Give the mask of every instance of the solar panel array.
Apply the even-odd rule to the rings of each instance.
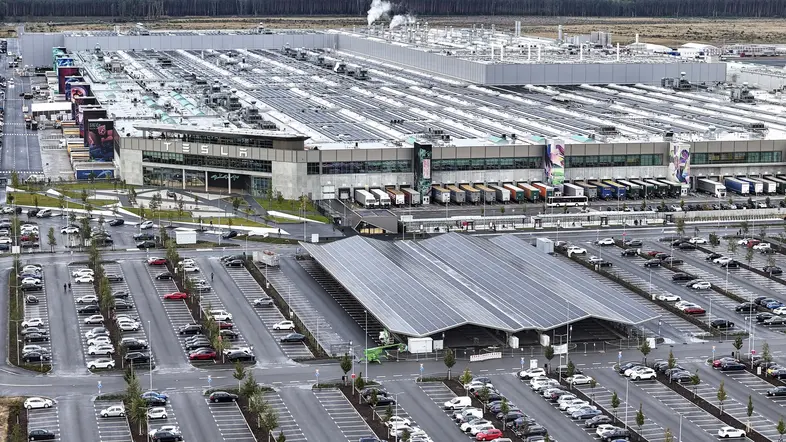
[[[489,239],[452,233],[422,241],[382,241],[356,236],[326,245],[303,244],[304,248],[374,316],[390,331],[409,336],[426,336],[467,324],[512,332],[527,330],[548,330],[567,323],[593,317],[624,323],[635,324],[658,318],[656,313],[633,303],[621,294],[611,292],[604,286],[583,280],[579,283],[570,279],[570,264],[539,253],[523,240],[510,235]]]

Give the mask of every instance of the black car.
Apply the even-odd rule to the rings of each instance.
[[[657,253],[654,257],[662,261],[666,259],[667,258],[671,257],[671,255],[667,253],[661,252],[662,253]]]
[[[603,424],[611,424],[612,420],[609,416],[601,414],[594,417],[590,419],[585,422],[585,427],[590,428],[595,428]]]
[[[714,260],[715,259],[723,257],[723,255],[719,253],[709,253],[705,258],[705,260],[710,261]]]
[[[185,344],[185,349],[190,352],[190,351],[194,351],[203,348],[208,348],[212,349],[212,344],[208,341],[196,341],[194,342]]]
[[[158,280],[171,280],[172,278],[172,274],[169,272],[163,272],[155,276],[155,278]]]
[[[765,296],[760,296],[753,299],[753,302],[758,305],[764,306],[764,301],[770,299],[769,297]]]
[[[625,371],[632,368],[643,365],[639,362],[630,362],[623,364],[618,367],[618,372],[623,375]]]
[[[764,272],[773,275],[779,275],[783,273],[782,269],[780,267],[776,266],[765,266],[763,269]]]
[[[392,397],[382,396],[378,396],[377,398],[377,402],[376,406],[380,406],[395,405],[396,403],[395,399]]]
[[[621,251],[620,255],[624,257],[627,256],[636,256],[637,254],[637,250],[632,248],[628,248],[630,249],[625,249]]]
[[[56,435],[52,432],[47,430],[41,429],[35,429],[28,432],[28,441],[49,440],[56,440]]]
[[[629,430],[622,428],[615,428],[602,434],[601,439],[603,442],[607,442],[612,441],[618,439],[624,439],[629,438],[630,434]]]
[[[226,360],[233,362],[248,362],[252,363],[256,360],[254,354],[249,354],[243,351],[238,350],[231,352],[225,356]]]
[[[220,258],[220,260],[222,263],[226,263],[228,261],[239,259],[243,259],[244,257],[245,256],[241,254],[239,255],[225,255]]]
[[[547,432],[546,428],[538,424],[533,425],[529,425],[525,428],[520,431],[520,436],[526,437],[535,436],[546,436]]]
[[[239,338],[239,333],[233,330],[229,329],[223,329],[219,331],[219,335],[224,339],[230,340],[234,340]]]
[[[305,336],[301,334],[297,333],[290,333],[285,336],[281,338],[280,337],[280,342],[284,343],[293,342],[302,342],[305,340]]]
[[[22,329],[20,333],[23,335],[32,334],[36,333],[44,335],[48,333],[47,332],[41,328],[37,327],[29,327]]]
[[[148,348],[148,344],[146,342],[134,339],[136,340],[125,340],[120,343],[120,347],[124,348],[124,349],[133,351],[134,350],[144,350]]]
[[[694,244],[687,242],[683,242],[678,245],[678,247],[679,249],[684,250],[693,250],[697,249],[697,246]]]
[[[210,394],[209,399],[210,403],[227,402],[234,402],[238,399],[237,395],[222,391],[217,391]]]
[[[378,396],[389,396],[390,394],[384,389],[380,387],[367,387],[360,391],[362,397],[366,399],[370,398],[374,392],[376,392]]]
[[[27,342],[45,342],[49,340],[49,337],[45,335],[38,333],[32,333],[24,336],[24,341]]]
[[[145,241],[154,240],[155,238],[154,234],[148,233],[141,233],[133,235],[133,239],[137,241]]]
[[[235,259],[225,262],[225,266],[228,267],[242,267],[243,265],[243,260],[241,259]]]
[[[23,291],[42,291],[43,289],[43,285],[41,284],[21,284],[19,288]]]
[[[25,303],[28,304],[37,304],[39,303],[39,299],[36,297],[31,295],[27,295],[26,297],[25,295]]]
[[[672,275],[672,280],[675,281],[689,281],[695,279],[692,275],[685,273],[681,272],[677,272]]]
[[[758,307],[755,303],[751,302],[745,302],[735,307],[735,312],[756,312],[758,308]]]
[[[26,353],[21,357],[22,361],[27,363],[38,362],[46,362],[51,360],[51,356],[46,353],[33,351],[33,352]]]
[[[672,257],[668,257],[663,260],[663,263],[670,265],[679,265],[684,263],[684,261],[678,258]]]
[[[763,322],[775,316],[775,315],[769,312],[761,312],[756,315],[756,318],[757,322]]]
[[[124,225],[124,220],[122,219],[112,219],[114,220],[110,220],[108,223],[109,226],[119,226]]]
[[[112,238],[106,237],[104,236],[94,237],[93,240],[97,246],[105,246],[114,244],[114,242]]]
[[[183,440],[183,438],[180,434],[169,431],[163,430],[159,430],[150,438],[154,442],[178,442]]]
[[[115,307],[114,305],[115,310],[128,310],[133,309],[133,305],[127,302],[120,300],[119,300],[115,302]]]
[[[174,191],[170,190],[169,189],[166,193],[166,196],[172,198],[176,198],[176,193]]]
[[[110,282],[120,282],[124,280],[123,276],[118,274],[107,274],[106,277]]]
[[[661,260],[659,259],[649,259],[651,260],[647,260],[644,264],[644,267],[657,267],[661,266]]]
[[[128,291],[124,291],[120,290],[122,291],[116,291],[112,293],[112,297],[116,299],[125,299],[129,297],[130,293]]]
[[[691,382],[692,377],[691,373],[690,373],[686,371],[680,371],[671,375],[671,380],[674,382],[684,383]]]
[[[124,359],[126,363],[137,364],[148,363],[150,360],[150,356],[144,353],[138,352],[130,352],[125,355]]]
[[[32,217],[37,216],[37,215],[40,210],[39,208],[30,208],[32,209],[28,209],[28,217]]]
[[[720,366],[721,371],[722,371],[745,370],[745,365],[741,363],[733,361],[729,361],[721,364],[721,368]]]
[[[146,249],[155,248],[156,245],[154,241],[141,241],[143,242],[138,242],[136,245],[137,248],[142,249]]]
[[[238,232],[234,230],[230,230],[222,235],[222,238],[225,239],[230,239],[238,236]]]
[[[780,368],[772,371],[769,374],[770,377],[778,379],[782,379],[786,378],[786,368]]]
[[[740,267],[740,263],[739,262],[735,260],[732,260],[721,264],[721,267],[730,268],[738,268]]]
[[[178,331],[179,334],[184,335],[191,335],[199,333],[201,333],[203,327],[199,324],[187,324],[185,325],[180,327]]]
[[[770,389],[766,391],[767,396],[786,396],[786,386],[777,386],[771,389]]]
[[[78,314],[83,315],[91,315],[100,313],[100,307],[97,305],[93,304],[82,307],[81,306],[78,310]]]
[[[714,328],[725,329],[734,328],[734,323],[730,321],[723,319],[717,319],[710,322],[710,326]]]

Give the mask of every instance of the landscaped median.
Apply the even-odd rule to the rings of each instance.
[[[9,272],[9,310],[8,333],[8,359],[10,363],[24,369],[42,373],[48,373],[51,369],[51,365],[49,362],[29,363],[22,362],[21,355],[21,348],[25,344],[21,332],[22,328],[21,323],[25,319],[24,314],[24,292],[18,287],[18,269],[22,268],[18,258],[15,258],[13,267]]]
[[[25,398],[21,397],[2,397],[0,400],[0,441],[5,441],[14,442],[27,440],[28,428],[28,423],[27,414],[24,410],[23,405]]]
[[[377,416],[371,403],[362,398],[361,391],[367,387],[377,386],[378,384],[372,381],[366,382],[364,381],[362,372],[360,372],[357,378],[353,382],[343,383],[327,383],[314,386],[315,389],[325,388],[332,389],[338,389],[346,398],[361,417],[380,440],[389,440],[389,430],[381,418]]]

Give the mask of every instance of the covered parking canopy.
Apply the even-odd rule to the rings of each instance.
[[[314,259],[355,297],[381,324],[394,333],[416,337],[428,336],[464,325],[474,325],[513,333],[528,330],[548,330],[587,318],[593,318],[634,325],[658,318],[654,311],[597,281],[574,279],[571,274],[572,263],[539,252],[527,242],[512,235],[505,235],[489,239],[455,233],[450,233],[422,241],[383,241],[357,236],[324,245],[301,243]]]

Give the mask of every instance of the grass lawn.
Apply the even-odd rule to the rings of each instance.
[[[267,210],[277,211],[286,213],[297,216],[302,216],[300,209],[300,202],[296,200],[283,200],[280,204],[278,200],[274,199],[272,201],[265,198],[258,197],[254,199]],[[306,211],[306,218],[316,221],[327,223],[329,222],[328,218],[319,213],[311,202],[307,202]]]
[[[154,219],[156,220],[160,218],[162,222],[171,220],[176,221],[190,222],[199,223],[199,217],[193,217],[189,211],[184,211],[181,217],[177,210],[164,210],[156,211],[155,216],[151,210],[147,208],[145,210],[145,217],[148,219]],[[238,217],[231,217],[233,226],[250,227],[270,227],[269,225],[259,222]],[[202,217],[202,225],[209,225],[212,220],[215,224],[219,224],[219,220],[223,224],[228,224],[228,217]],[[139,207],[125,209],[137,215],[141,214]]]
[[[268,225],[260,222],[239,217],[229,217],[231,218],[223,217],[220,218],[216,217],[212,217],[208,218],[202,217],[202,224],[210,224],[211,220],[215,224],[219,224],[219,220],[223,224],[228,224],[228,219],[232,219],[232,226],[251,227],[272,227]]]
[[[150,208],[145,207],[144,212],[146,218],[150,219],[154,218],[158,219],[159,217],[163,220],[170,220],[170,216],[172,220],[181,220],[190,221],[192,220],[191,213],[188,211],[183,210],[183,214],[182,218],[177,210],[158,210],[154,212],[149,209]],[[126,210],[135,214],[139,216],[142,210],[138,207],[133,207],[131,208],[123,208]]]
[[[88,197],[88,202],[95,207],[97,207],[116,203],[116,200],[102,199],[95,199]],[[72,191],[68,191],[62,190],[61,193],[66,196],[76,200],[81,201],[82,196],[81,192]]]
[[[242,240],[246,239],[249,241],[262,242],[266,243],[281,244],[298,244],[299,240],[295,240],[286,238],[280,238],[276,236],[270,236],[266,237],[258,236],[252,236],[240,235],[235,239]]]
[[[55,183],[54,187],[57,189],[61,189],[65,191],[77,191],[77,195],[82,189],[93,190],[107,190],[122,189],[122,183],[115,183],[111,181],[97,181],[92,184],[88,182],[82,183],[71,183],[63,184]],[[130,185],[126,185],[126,190],[137,186]]]
[[[59,208],[60,203],[58,199],[50,196],[27,193],[13,192],[8,195],[14,195],[14,203],[18,205],[35,206],[34,198],[37,197],[38,207],[46,207]],[[83,205],[79,203],[69,203],[67,207],[77,209],[84,209]]]
[[[275,222],[279,224],[302,224],[302,221],[297,220],[293,219],[275,216],[270,215],[265,218],[268,221]]]

